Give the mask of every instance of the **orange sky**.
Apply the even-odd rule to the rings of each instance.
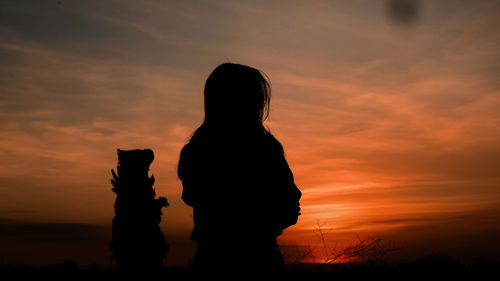
[[[491,240],[500,233],[500,110],[500,36],[498,32],[500,5],[499,1],[420,1],[417,17],[408,23],[391,19],[385,1],[250,1],[234,3],[227,1],[3,1],[0,13],[0,227],[4,250],[0,259],[17,263],[60,260],[65,256],[83,262],[106,261],[114,198],[109,181],[117,160],[116,149],[152,148],[157,156],[152,166],[159,195],[168,197],[171,205],[164,213],[163,230],[171,246],[168,264],[187,264],[194,245],[188,240],[192,224],[191,210],[180,199],[182,187],[175,173],[180,149],[203,119],[203,87],[205,80],[216,65],[228,61],[245,64],[261,69],[270,77],[273,91],[270,119],[266,124],[282,143],[297,185],[303,192],[301,218],[280,239],[281,244],[308,246],[319,249],[318,224],[328,233],[328,243],[346,245],[360,237],[380,237],[388,241],[408,246],[403,256],[408,258],[431,253],[441,253],[465,257],[481,256],[498,258],[499,243]],[[54,254],[47,259],[42,252],[50,247]],[[33,247],[40,249],[36,255],[24,256]],[[314,254],[321,260],[322,251],[318,250]],[[67,233],[68,241],[59,241]]]

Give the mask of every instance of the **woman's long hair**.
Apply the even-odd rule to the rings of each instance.
[[[190,140],[191,143],[203,135],[225,134],[230,135],[234,134],[255,132],[270,133],[268,129],[263,126],[263,122],[268,118],[271,94],[270,82],[264,73],[254,68],[240,64],[228,63],[224,63],[215,68],[206,81],[204,91],[204,103],[205,117],[203,122],[199,128],[195,130]]]

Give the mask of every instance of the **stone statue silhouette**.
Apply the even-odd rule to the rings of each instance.
[[[269,114],[270,88],[268,80],[256,69],[238,64],[226,63],[217,67],[207,79],[204,90],[205,118],[200,127],[194,132],[189,141],[181,150],[178,165],[178,175],[182,182],[183,188],[182,198],[185,203],[193,208],[194,227],[190,238],[199,243],[194,259],[194,268],[199,274],[231,277],[246,276],[280,277],[286,274],[286,267],[276,240],[283,230],[296,223],[300,213],[299,200],[302,194],[294,182],[294,177],[285,157],[282,145],[262,123]]]
[[[155,180],[153,174],[150,178],[147,171],[154,158],[153,150],[148,149],[127,151],[118,149],[118,159],[117,174],[111,169],[113,178],[111,182],[114,188],[111,190],[117,194],[114,206],[115,212],[112,229],[112,240],[110,248],[116,261],[116,269],[120,273],[157,274],[162,266],[162,262],[168,249],[164,236],[159,226],[161,220],[162,208],[169,205],[165,196],[155,199],[156,193],[153,187]]]

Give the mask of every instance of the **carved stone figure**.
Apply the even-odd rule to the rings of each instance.
[[[118,158],[117,173],[111,169],[113,178],[111,182],[113,186],[112,191],[117,194],[114,206],[115,212],[112,229],[112,240],[110,248],[116,263],[116,270],[121,273],[154,273],[160,270],[168,248],[163,234],[159,226],[161,220],[162,208],[170,205],[165,197],[155,198],[156,193],[153,187],[155,180],[153,175],[149,177],[149,168],[154,159],[154,155],[151,149],[122,150],[118,149]]]

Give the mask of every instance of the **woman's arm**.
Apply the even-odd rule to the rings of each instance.
[[[277,140],[273,138],[273,148],[271,166],[270,168],[272,172],[272,185],[275,195],[274,209],[277,226],[279,230],[279,234],[288,227],[297,223],[300,212],[300,199],[302,194],[294,182],[294,176],[290,168],[286,159],[282,145]]]
[[[185,203],[190,206],[193,207],[199,204],[200,199],[196,187],[200,185],[195,174],[193,173],[194,169],[194,160],[192,156],[192,152],[189,146],[185,145],[181,151],[179,159],[178,168],[178,175],[182,182],[183,189],[182,194],[182,198]]]
[[[280,166],[281,172],[283,176],[283,191],[281,215],[280,227],[283,230],[287,228],[292,225],[296,224],[300,215],[300,199],[302,194],[296,185],[294,181],[294,177],[292,172],[286,160],[286,159],[283,153],[280,157]]]

